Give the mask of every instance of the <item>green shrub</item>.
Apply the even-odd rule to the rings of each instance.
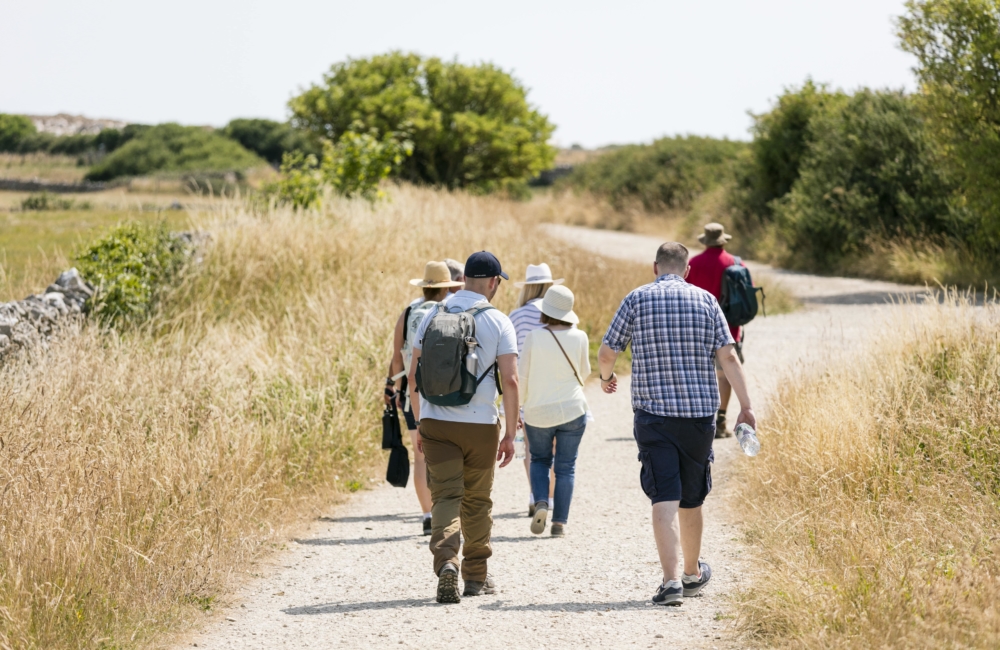
[[[659,139],[648,145],[632,145],[621,147],[574,168],[572,173],[558,184],[588,191],[606,198],[617,207],[638,199],[649,210],[665,208],[688,208],[697,197],[712,188],[732,179],[737,158],[747,149],[746,143],[702,137],[689,136]]]
[[[36,128],[31,120],[21,115],[5,114],[0,114],[0,152],[20,152],[20,146],[22,141],[29,136],[36,134]]]
[[[265,188],[265,194],[275,198],[278,202],[305,209],[315,207],[320,203],[324,187],[328,187],[340,195],[348,198],[359,197],[372,203],[383,198],[384,194],[379,186],[412,152],[412,144],[404,139],[401,143],[393,133],[380,138],[374,130],[365,134],[347,130],[335,145],[327,141],[322,141],[324,152],[321,162],[312,154],[305,155],[300,151],[285,154],[281,167],[281,179]]]
[[[218,133],[199,127],[186,127],[171,123],[149,127],[141,130],[131,139],[105,158],[88,172],[85,179],[93,181],[105,181],[120,177],[145,175],[155,172],[238,172],[266,164],[263,160],[236,142]]]
[[[865,252],[871,239],[886,240],[899,237],[909,240],[958,233],[959,228],[950,204],[954,189],[943,176],[941,161],[913,99],[900,92],[878,92],[862,89],[836,109],[816,113],[810,121],[810,143],[800,165],[799,177],[785,196],[772,204],[779,233],[791,252],[788,261],[797,267],[832,272],[841,260]]]
[[[490,64],[470,66],[397,52],[335,64],[325,76],[323,85],[315,85],[290,101],[293,125],[310,133],[315,140],[326,139],[336,143],[346,131],[367,132],[374,128],[379,134],[404,133],[413,144],[413,155],[403,161],[395,175],[412,182],[485,191],[498,189],[506,183],[528,179],[551,166],[556,152],[547,142],[554,128],[547,118],[528,104],[526,89],[509,74]],[[361,130],[353,127],[360,120]]]
[[[165,222],[155,225],[132,222],[118,226],[106,235],[93,242],[76,257],[81,275],[98,287],[91,308],[103,323],[114,325],[139,322],[150,314],[158,294],[178,273],[185,258],[184,245],[170,235]]]
[[[738,169],[736,187],[732,196],[740,216],[761,222],[770,220],[771,202],[786,195],[799,177],[800,167],[813,141],[810,127],[813,118],[842,105],[848,98],[843,92],[829,92],[826,87],[807,80],[803,87],[787,89],[770,112],[754,116],[753,137],[749,153]]]
[[[296,209],[308,209],[318,206],[322,197],[323,179],[316,156],[297,151],[285,154],[280,169],[281,174],[279,180],[265,187],[264,194],[274,199],[277,203],[289,205]]]
[[[33,194],[21,201],[21,209],[25,211],[69,210],[74,208],[84,210],[91,209],[92,205],[88,202],[82,202],[78,203],[72,199],[66,199],[60,198],[48,192],[41,192],[43,193]]]
[[[293,128],[290,124],[264,119],[250,119],[240,118],[231,120],[220,132],[271,163],[278,164],[282,162],[284,154],[302,150],[304,154],[320,153],[306,134]]]

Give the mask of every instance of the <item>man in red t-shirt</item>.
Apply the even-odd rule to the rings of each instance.
[[[704,227],[705,232],[697,239],[706,246],[705,251],[689,259],[690,270],[687,278],[687,282],[707,291],[720,300],[723,274],[726,268],[736,263],[736,258],[724,250],[725,244],[731,239],[731,235],[725,234],[723,225],[716,223],[710,223]],[[732,388],[717,360],[716,371],[720,395],[720,408],[717,415],[716,438],[730,437],[732,433],[726,427],[726,409],[732,393]],[[743,363],[742,344],[742,327],[730,327],[739,360]]]

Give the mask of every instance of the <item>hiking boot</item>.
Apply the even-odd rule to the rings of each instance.
[[[432,517],[424,517],[422,523],[423,535],[428,536],[432,534]]]
[[[720,409],[717,414],[716,423],[716,430],[715,437],[716,439],[732,437],[732,432],[728,430],[726,422],[726,412]]]
[[[686,574],[682,576],[683,592],[683,597],[692,597],[697,595],[706,584],[710,581],[712,573],[710,566],[706,563],[699,560],[699,564],[700,576],[689,576]]]
[[[496,593],[496,584],[492,577],[488,575],[485,581],[481,581],[465,580],[463,596],[471,597],[482,595],[492,595]]]
[[[652,602],[657,605],[678,606],[682,605],[683,591],[680,581],[673,580],[665,584],[660,585],[656,593],[652,598]]]
[[[450,603],[460,603],[461,599],[458,586],[458,570],[453,563],[446,563],[439,574],[439,578],[436,601],[443,604]]]
[[[537,535],[544,532],[548,511],[548,505],[546,501],[540,501],[535,503],[535,509],[530,528],[531,532]]]
[[[552,523],[550,531],[552,537],[562,537],[565,535],[564,524],[558,523]]]

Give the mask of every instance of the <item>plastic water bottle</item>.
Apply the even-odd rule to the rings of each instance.
[[[745,423],[741,423],[735,427],[735,435],[742,449],[746,455],[752,457],[758,455],[760,448],[760,444],[755,431],[751,426]]]
[[[518,431],[515,435],[514,443],[515,449],[515,458],[520,459],[525,458],[526,454],[526,448],[524,436],[522,432]]]

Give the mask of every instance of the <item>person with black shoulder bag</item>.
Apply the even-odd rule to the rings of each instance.
[[[383,397],[386,407],[383,417],[383,449],[391,449],[386,481],[397,487],[405,487],[409,477],[409,460],[407,450],[403,444],[398,413],[402,412],[414,451],[414,484],[422,514],[421,523],[423,535],[431,535],[431,495],[427,483],[426,460],[418,444],[418,425],[410,400],[407,379],[413,354],[413,338],[424,317],[448,299],[452,289],[463,286],[464,277],[458,268],[458,275],[444,262],[430,261],[425,266],[424,277],[411,280],[409,284],[422,288],[423,296],[412,301],[401,314],[395,326],[392,357]],[[398,434],[393,433],[393,425]]]
[[[547,290],[541,303],[541,321],[544,327],[529,332],[524,342],[518,366],[525,429],[531,457],[530,476],[534,495],[549,495],[550,470],[554,467],[555,483],[550,534],[556,537],[564,536],[575,483],[575,466],[581,441],[587,425],[589,411],[584,392],[584,382],[591,372],[589,360],[589,342],[587,334],[575,327],[579,319],[573,310],[575,299],[572,291],[564,286],[555,285]],[[543,496],[535,504],[530,530],[537,535],[544,532],[550,508]]]

